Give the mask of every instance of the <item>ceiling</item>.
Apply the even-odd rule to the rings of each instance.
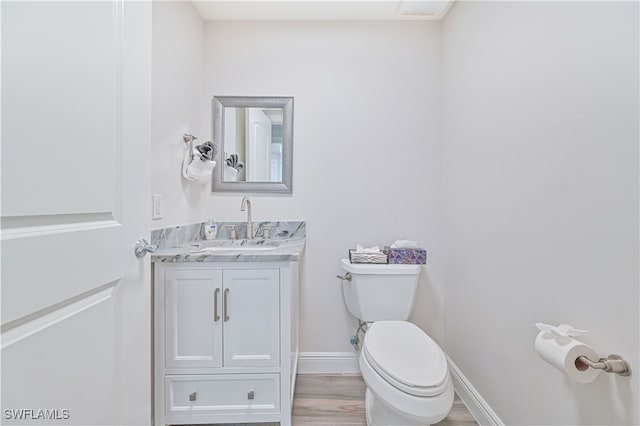
[[[194,0],[193,4],[205,20],[438,20],[442,19],[451,6],[454,0],[420,0],[408,1],[386,0],[242,0]]]

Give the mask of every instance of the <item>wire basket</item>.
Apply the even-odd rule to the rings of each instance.
[[[379,264],[388,264],[388,254],[386,250],[380,253],[357,253],[355,249],[349,249],[349,259],[351,263],[356,263]]]

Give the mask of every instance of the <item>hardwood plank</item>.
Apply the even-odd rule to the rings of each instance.
[[[326,375],[305,374],[297,376],[296,381],[295,397],[300,399],[321,397],[321,398],[334,399],[363,400],[366,388],[365,384],[360,375]]]
[[[293,426],[329,425],[354,426],[362,426],[366,425],[364,402],[366,387],[360,375],[305,375],[297,375],[293,409]],[[436,425],[443,426],[468,426],[477,425],[475,420],[461,400],[456,395],[452,409],[448,416]]]
[[[435,425],[442,426],[468,426],[477,425],[477,423],[467,408],[456,393],[452,409],[444,420]]]

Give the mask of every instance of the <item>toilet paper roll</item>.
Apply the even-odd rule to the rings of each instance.
[[[187,177],[193,180],[205,181],[209,179],[211,175],[212,171],[216,164],[216,161],[202,161],[198,158],[194,158],[188,166],[186,172]]]
[[[585,356],[593,361],[597,361],[599,357],[595,351],[590,347],[579,341],[570,337],[566,337],[556,336],[551,333],[541,332],[537,336],[535,342],[535,350],[540,357],[552,366],[568,375],[570,378],[579,383],[589,383],[596,379],[601,371],[589,367],[579,362],[576,367],[576,361],[579,356]]]

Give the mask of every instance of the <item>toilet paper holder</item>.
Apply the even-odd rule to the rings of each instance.
[[[630,376],[632,372],[630,365],[621,355],[611,354],[605,358],[600,358],[596,361],[589,358],[598,358],[598,354],[591,348],[573,337],[589,333],[589,331],[576,328],[568,324],[561,324],[556,326],[539,322],[534,324],[540,331],[536,338],[535,349],[539,356],[555,368],[568,374],[571,378],[580,383],[589,383],[595,379],[600,371],[617,374],[621,376]],[[588,370],[590,368],[597,371]]]
[[[614,373],[623,376],[631,376],[631,369],[630,365],[622,356],[615,354],[611,354],[606,358],[601,358],[597,361],[593,361],[585,356],[579,356],[575,361],[575,365],[578,370],[583,371],[590,368],[602,370],[608,373]]]

